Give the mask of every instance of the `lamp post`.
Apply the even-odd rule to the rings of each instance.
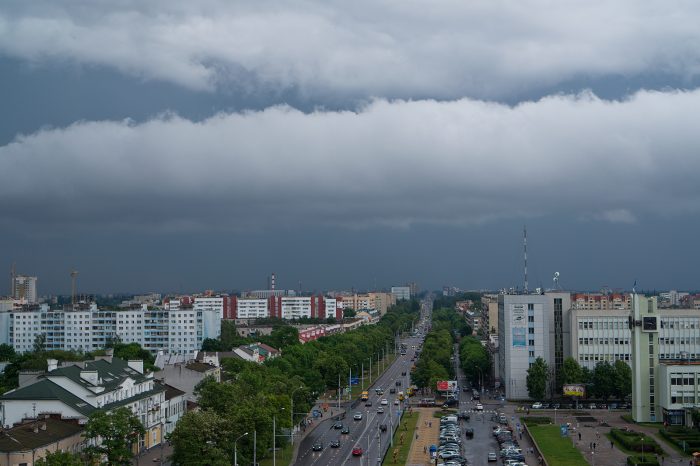
[[[248,435],[248,432],[245,432],[245,433],[241,435],[234,440],[234,466],[238,466],[237,459],[237,441],[243,437]]]
[[[291,422],[290,429],[290,441],[293,445],[294,439],[294,422],[293,424],[294,407],[293,409],[294,401],[293,396],[296,391],[305,388],[302,386],[300,386],[296,388],[291,392],[290,400],[291,404],[290,409],[290,418]]]

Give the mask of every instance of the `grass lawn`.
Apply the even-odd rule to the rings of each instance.
[[[383,465],[390,466],[388,465],[403,466],[406,464],[413,439],[416,425],[419,417],[419,413],[413,412],[402,417],[401,424],[395,433],[393,441],[394,445],[393,449],[390,447],[382,463]],[[396,462],[393,461],[393,451],[398,449],[398,453]],[[400,441],[402,432],[404,435],[404,441],[402,446]],[[404,431],[404,424],[406,425],[406,429]]]
[[[276,464],[279,466],[288,466],[292,460],[293,446],[288,443],[285,447],[277,452],[276,459]],[[263,459],[259,459],[260,466],[273,466],[273,457],[271,451],[268,458]]]
[[[561,437],[559,425],[529,425],[528,427],[531,434],[537,442],[542,453],[550,466],[587,466],[588,464],[577,448],[573,444],[569,437]]]

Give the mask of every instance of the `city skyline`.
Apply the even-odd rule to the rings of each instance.
[[[277,271],[282,287],[320,289],[385,287],[415,281],[427,290],[449,285],[494,289],[522,286],[522,226],[528,225],[529,289],[551,287],[553,272],[560,272],[563,289],[631,288],[692,290],[700,287],[693,265],[700,259],[695,232],[700,227],[699,138],[694,121],[700,120],[699,51],[688,46],[700,40],[700,6],[681,2],[527,2],[512,6],[487,2],[436,4],[373,2],[295,4],[279,1],[251,4],[212,0],[204,5],[170,1],[82,6],[63,1],[16,3],[0,6],[0,245],[0,264],[18,263],[18,272],[39,276],[38,294],[68,294],[71,270],[79,270],[79,290],[92,293],[261,288],[268,273]]]

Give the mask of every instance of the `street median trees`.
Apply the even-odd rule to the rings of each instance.
[[[548,378],[548,364],[539,356],[527,371],[526,383],[529,396],[533,399],[538,400],[544,399],[546,393],[546,389]]]

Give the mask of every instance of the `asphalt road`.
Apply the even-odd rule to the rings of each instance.
[[[360,401],[354,409],[347,404],[345,417],[339,421],[350,429],[350,434],[341,434],[341,430],[333,427],[336,422],[337,416],[325,420],[302,440],[295,466],[354,465],[377,465],[389,447],[392,429],[399,418],[398,411],[404,406],[395,405],[393,400],[397,399],[399,390],[405,392],[410,383],[410,369],[413,364],[411,360],[416,351],[412,346],[417,346],[422,341],[422,337],[410,337],[401,341],[407,345],[407,355],[398,357],[386,371],[367,388],[373,406],[369,407]],[[363,451],[362,456],[352,456],[352,449],[358,445]],[[377,413],[383,398],[387,399],[388,404],[384,406],[384,413]],[[320,441],[324,448],[320,451],[313,451],[312,446]],[[329,443],[334,440],[339,440],[341,447],[331,448]],[[389,429],[381,434],[379,427],[385,423]],[[362,420],[354,420],[353,415],[358,412],[362,414]],[[385,390],[383,395],[375,394],[375,387]],[[396,388],[396,394],[390,394],[390,388]],[[396,386],[396,381],[401,381],[401,386]]]

